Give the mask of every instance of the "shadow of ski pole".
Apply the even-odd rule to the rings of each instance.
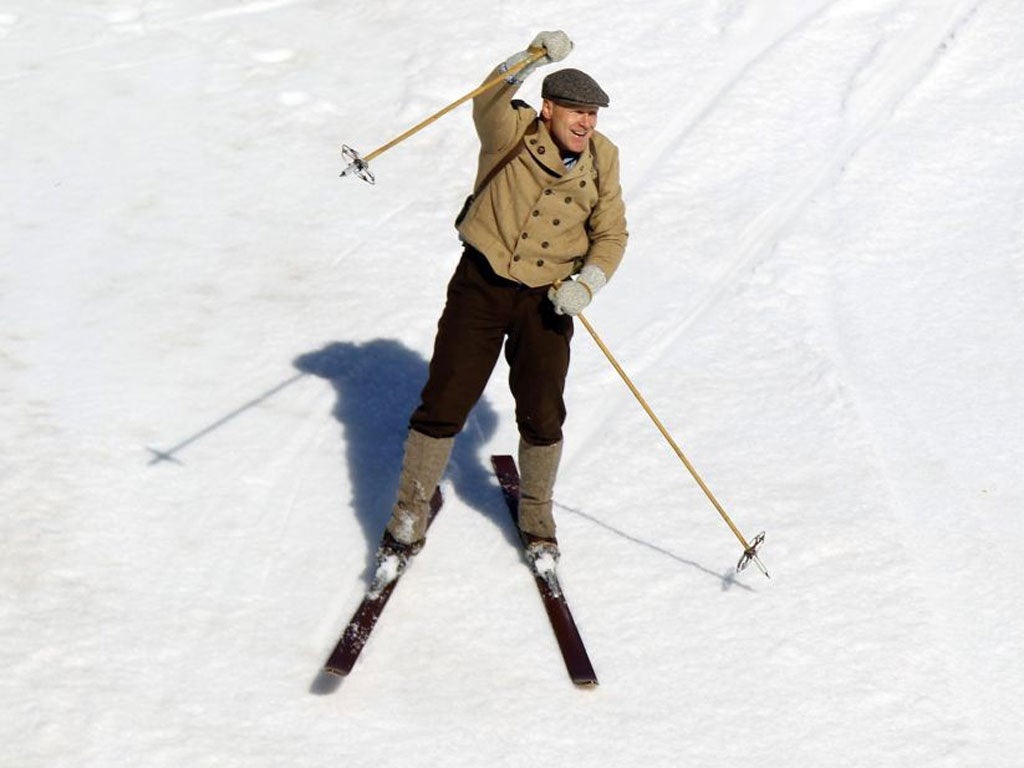
[[[583,511],[555,502],[556,507],[580,517],[628,541],[644,547],[715,578],[721,582],[722,591],[727,591],[734,586],[749,592],[756,592],[756,590],[737,581],[735,571],[731,568],[724,574],[718,573],[694,561],[683,558],[670,551],[618,529],[599,519]]]
[[[308,375],[304,372],[300,372],[246,403],[165,451],[146,446],[153,458],[147,463],[151,466],[166,461],[182,464],[175,454],[233,420],[248,410],[259,405],[297,381]]]

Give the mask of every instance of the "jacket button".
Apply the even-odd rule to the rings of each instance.
[[[544,241],[541,243],[541,247],[545,249],[549,247],[549,243],[548,241]]]
[[[579,185],[582,189],[583,188],[586,186],[586,182],[585,180],[581,180],[579,183]]]
[[[521,258],[522,257],[518,254],[514,254],[516,255],[513,255],[513,261],[518,262]]]
[[[556,218],[552,222],[554,226],[558,226],[561,222],[560,223],[560,219]]]
[[[573,199],[571,196],[567,196],[564,198],[564,202],[567,204],[571,203]]]
[[[545,189],[544,192],[545,195],[549,195],[553,194],[553,191],[549,188],[547,189]]]
[[[540,215],[540,211],[539,210],[534,210],[532,213],[533,218],[534,217],[538,217]]]
[[[543,267],[544,263],[544,260],[542,259],[538,259],[536,263],[537,266],[539,267]]]
[[[539,146],[537,149],[537,153],[542,155],[546,153],[546,148],[543,146]]]
[[[528,239],[528,233],[524,232],[521,235],[521,239],[525,240]]]
[[[534,138],[530,140],[530,144],[532,145],[536,145],[538,140],[535,138]]]

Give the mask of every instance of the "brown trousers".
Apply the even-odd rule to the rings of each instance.
[[[544,446],[560,442],[566,413],[563,395],[569,360],[573,325],[571,317],[556,314],[547,296],[548,287],[532,288],[496,276],[481,253],[467,246],[449,284],[446,304],[440,319],[427,383],[421,394],[421,403],[411,417],[410,428],[432,437],[452,437],[461,431],[470,411],[482,395],[503,346],[509,367],[509,386],[516,403],[516,419],[521,436],[527,443]]]

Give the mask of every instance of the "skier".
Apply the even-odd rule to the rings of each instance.
[[[541,113],[513,97],[522,83],[537,67],[564,59],[574,46],[564,31],[538,33],[529,48],[546,50],[544,56],[473,100],[473,119],[481,144],[475,187],[456,223],[465,250],[450,282],[421,401],[411,417],[395,504],[377,555],[380,572],[397,575],[424,544],[430,499],[447,465],[454,440],[483,391],[504,344],[520,437],[518,454],[521,477],[519,524],[531,565],[558,558],[551,498],[562,451],[562,427],[566,413],[563,398],[573,320],[612,276],[623,255],[628,236],[619,178],[618,149],[595,129],[599,109],[609,105],[609,97],[589,75],[571,68],[552,73],[543,80]],[[489,80],[529,57],[528,50],[511,56],[488,76]]]

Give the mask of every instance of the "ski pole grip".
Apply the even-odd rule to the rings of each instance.
[[[527,49],[529,56],[523,60],[508,68],[502,75],[505,78],[513,75],[547,55],[547,48],[537,48],[531,47]]]

